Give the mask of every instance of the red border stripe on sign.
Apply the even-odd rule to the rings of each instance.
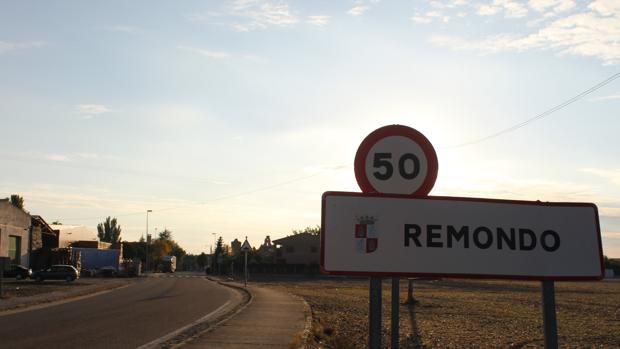
[[[388,125],[380,128],[372,132],[363,140],[358,149],[355,156],[354,165],[355,176],[358,184],[364,193],[376,193],[377,191],[372,185],[366,176],[365,167],[366,158],[371,148],[381,139],[392,136],[402,136],[410,139],[419,145],[422,149],[427,159],[428,168],[426,177],[422,184],[415,192],[403,195],[414,197],[425,196],[430,192],[434,185],[437,177],[438,169],[438,161],[436,153],[430,141],[420,132],[410,127],[402,125]]]

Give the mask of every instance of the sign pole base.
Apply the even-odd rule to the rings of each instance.
[[[370,277],[369,300],[369,349],[381,349],[381,322],[382,316],[381,317],[382,304],[382,281],[380,277]]]
[[[554,281],[544,280],[546,281],[542,281],[543,314],[544,332],[544,347],[547,349],[554,349],[558,348],[557,329],[555,298]]]
[[[244,287],[247,287],[248,272],[247,267],[247,251],[246,249],[245,254],[244,277]]]
[[[4,280],[3,282],[4,276],[4,257],[0,257],[0,299],[3,298],[4,298],[4,284],[3,286]]]
[[[399,296],[400,282],[399,284],[400,279],[397,277],[392,277],[391,304],[391,349],[399,349],[399,308],[400,304],[399,302],[400,298]]]

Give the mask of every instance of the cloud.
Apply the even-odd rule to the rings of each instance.
[[[365,5],[357,5],[349,10],[347,13],[353,16],[360,16],[364,14],[370,7]]]
[[[38,48],[42,47],[47,46],[47,43],[40,41],[17,42],[0,41],[0,54],[9,52],[13,51],[29,49]]]
[[[80,114],[92,115],[96,115],[105,113],[111,111],[105,105],[97,104],[80,104],[75,106],[75,111]]]
[[[603,232],[602,235],[604,238],[611,239],[620,239],[620,232],[611,232],[607,231],[609,232]]]
[[[322,27],[328,24],[331,17],[326,15],[317,15],[313,16],[308,16],[307,23],[317,26]]]
[[[73,160],[77,158],[87,160],[99,159],[100,158],[99,154],[91,153],[75,153],[73,154],[49,154],[45,156],[45,160],[46,159],[50,161],[63,162],[68,162]],[[108,159],[110,158],[108,157],[104,157]]]
[[[601,216],[608,217],[620,217],[620,208],[616,207],[609,207],[603,206],[598,208],[599,209],[599,213]]]
[[[229,15],[235,17],[245,20],[242,22],[238,22],[231,25],[234,30],[244,32],[260,29],[265,29],[271,26],[283,27],[287,27],[295,24],[299,21],[297,17],[290,8],[288,4],[280,3],[275,3],[270,1],[254,0],[236,0],[229,3]]]
[[[423,14],[419,13],[414,14],[410,19],[416,23],[425,24],[433,22],[436,19],[443,21],[445,23],[449,22],[450,18],[449,16],[446,16],[441,13],[443,12],[437,11],[429,11]]]
[[[211,11],[204,13],[193,13],[185,16],[189,22],[211,22],[215,24],[227,26],[238,32],[247,32],[257,30],[263,30],[273,26],[278,27],[288,27],[300,22],[294,11],[290,8],[288,4],[278,1],[262,0],[233,0],[225,2],[220,11]]]
[[[188,46],[181,45],[177,47],[178,49],[194,53],[208,58],[215,59],[224,59],[230,57],[230,54],[226,52],[220,51],[212,51],[200,48]]]
[[[75,155],[78,157],[85,159],[95,159],[99,158],[99,155],[94,153],[76,153]]]
[[[208,11],[210,12],[202,13],[195,13],[187,15],[186,18],[191,22],[197,22],[208,21],[212,19],[212,18],[221,17],[223,13]]]
[[[125,25],[116,25],[114,26],[108,27],[107,30],[114,32],[131,33],[135,33],[141,30],[137,27]]]
[[[432,22],[432,18],[426,16],[421,14],[414,14],[410,19],[415,22],[418,23],[423,24],[427,24]]]
[[[523,51],[529,48],[533,48],[536,43],[535,41],[530,42],[527,39],[516,34],[499,34],[480,40],[468,40],[458,37],[443,35],[435,35],[430,37],[429,41],[434,44],[439,46],[448,47],[457,50],[463,50],[476,51],[482,54],[489,54],[507,51]],[[536,47],[542,47],[541,43]]]
[[[499,7],[486,4],[482,5],[479,5],[478,9],[476,13],[479,15],[484,16],[491,16],[497,14],[502,9]]]
[[[583,172],[588,173],[607,179],[616,185],[620,187],[620,168],[614,169],[589,168],[585,168],[580,170]]]
[[[304,171],[309,172],[315,173],[322,172],[343,171],[343,170],[352,171],[353,169],[351,165],[339,164],[341,165],[312,165],[304,167]]]
[[[502,52],[521,52],[529,50],[550,50],[556,52],[560,55],[573,55],[599,58],[606,65],[616,64],[620,63],[620,46],[617,41],[620,36],[620,2],[605,0],[595,0],[587,7],[586,11],[565,16],[545,24],[542,28],[535,32],[529,34],[513,33],[502,33],[489,36],[479,39],[470,39],[444,35],[431,37],[430,42],[440,46],[449,47],[458,50],[471,50],[486,54]]]
[[[439,9],[454,8],[460,6],[465,5],[469,2],[467,0],[463,0],[443,1],[442,1],[433,0],[429,1],[429,6],[435,8]]]
[[[611,95],[595,97],[588,99],[588,101],[592,101],[593,102],[598,101],[615,100],[620,99],[620,93],[619,93]]]
[[[491,16],[495,15],[499,13],[504,13],[504,16],[508,18],[519,18],[527,16],[528,10],[522,3],[514,0],[494,0],[493,2],[485,4],[479,4],[478,7],[477,14],[484,16]]]
[[[567,11],[576,7],[577,6],[576,1],[572,0],[530,0],[528,3],[529,6],[536,11],[540,12],[544,12],[550,10],[558,13],[562,12]]]
[[[50,154],[45,157],[47,160],[54,161],[64,162],[69,161],[69,157],[65,155],[57,154]]]
[[[588,8],[602,16],[609,16],[620,17],[620,3],[616,0],[598,0],[594,1],[588,5]]]

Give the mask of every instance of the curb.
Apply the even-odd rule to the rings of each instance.
[[[302,344],[301,348],[307,348],[309,343],[308,343],[311,336],[313,316],[312,311],[310,306],[307,302],[303,297],[292,294],[291,295],[296,298],[302,301],[304,309],[305,319],[304,329],[302,330],[302,334],[301,336],[302,340]]]
[[[302,297],[294,294],[290,292],[286,292],[292,297],[297,299],[302,302],[304,310],[305,320],[304,327],[301,331],[301,349],[304,349],[308,347],[311,336],[312,331],[313,313],[311,308],[308,302]],[[207,275],[207,279],[217,282],[223,285],[239,289],[246,292],[251,293],[246,288],[239,286],[226,282],[221,281],[216,278],[211,277]]]
[[[183,328],[177,332],[173,332],[171,337],[161,342],[150,344],[151,343],[139,348],[161,348],[172,349],[179,348],[198,338],[204,334],[218,327],[218,326],[232,318],[241,312],[252,303],[253,297],[252,293],[248,290],[242,287],[224,282],[210,277],[205,278],[211,281],[216,282],[220,285],[235,289],[242,294],[243,300],[227,312],[220,314],[214,319],[201,319],[185,328]]]
[[[287,292],[290,296],[297,299],[301,301],[303,305],[305,318],[304,328],[301,332],[301,341],[302,339],[301,348],[303,349],[307,348],[309,344],[309,340],[311,336],[313,315],[311,307],[303,297]],[[235,315],[240,312],[248,306],[249,306],[252,301],[253,297],[251,293],[247,288],[237,285],[236,285],[231,282],[227,282],[221,281],[215,278],[207,276],[207,279],[218,283],[225,286],[235,288],[242,291],[247,293],[250,297],[250,299],[246,305],[245,305],[234,314],[219,322],[211,328],[204,331],[200,334],[208,332]],[[183,344],[190,342],[188,341],[184,342]]]

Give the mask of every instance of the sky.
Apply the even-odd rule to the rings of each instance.
[[[538,115],[620,72],[620,3],[616,0],[576,1],[572,0],[322,1],[233,0],[229,1],[53,1],[0,1],[0,197],[18,194],[24,196],[26,209],[51,221],[94,227],[108,216],[118,217],[123,240],[137,240],[146,232],[146,209],[150,233],[170,229],[174,239],[192,254],[210,250],[216,235],[227,241],[247,238],[257,247],[267,234],[276,239],[290,234],[292,230],[320,224],[321,194],[326,191],[360,191],[353,173],[354,152],[367,134],[384,125],[403,124],[419,130],[434,144],[439,160],[438,179],[430,195],[595,203],[599,208],[604,254],[620,258],[620,78],[565,107],[515,130],[480,142],[474,142]]]

